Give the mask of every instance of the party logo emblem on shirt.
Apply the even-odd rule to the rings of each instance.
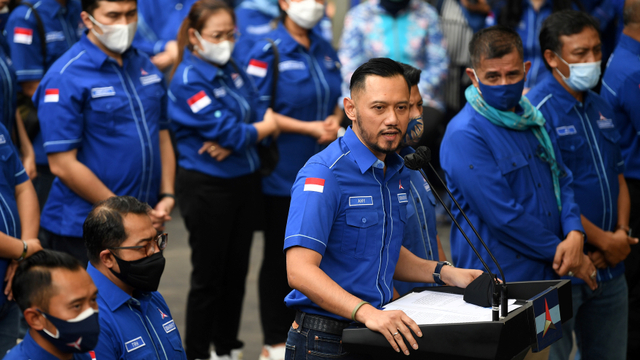
[[[208,96],[204,91],[205,90],[202,90],[187,100],[187,102],[191,109],[193,113],[197,113],[204,108],[210,104],[211,104],[211,100]]]
[[[268,64],[265,62],[254,59],[250,59],[249,65],[247,69],[247,74],[262,78],[266,76],[267,74]]]
[[[401,183],[401,180],[399,180],[399,190],[403,190],[404,188]]]
[[[164,313],[163,312],[161,309],[157,308],[161,316],[162,321],[163,320],[168,317],[170,317]]]
[[[3,144],[7,143],[6,142],[6,139],[3,134],[0,134],[0,145]]]
[[[304,187],[303,191],[310,191],[314,192],[323,193],[325,181],[324,179],[316,178],[307,178],[305,181]]]
[[[236,73],[232,73],[231,76],[232,79],[236,88],[238,89],[241,88],[244,84],[244,82],[240,74]]]
[[[96,358],[95,351],[89,351],[89,354],[91,358],[91,360],[96,360]]]
[[[612,120],[610,119],[608,119],[600,113],[599,112],[600,118],[597,122],[599,128],[602,129],[613,128],[615,127]]]
[[[17,27],[15,28],[14,29],[14,34],[13,39],[14,43],[19,43],[28,45],[32,44],[33,33],[33,29]]]
[[[143,68],[139,69],[141,70],[141,75],[144,76],[149,75],[148,71],[147,73]]]
[[[45,89],[45,93],[44,100],[45,103],[56,102],[60,101],[59,100],[59,89]]]

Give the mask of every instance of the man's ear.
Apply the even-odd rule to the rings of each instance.
[[[344,97],[343,102],[345,113],[349,119],[353,122],[357,119],[357,111],[356,109],[354,100],[350,98]]]
[[[116,262],[114,257],[112,253],[108,250],[104,250],[99,253],[100,260],[105,267],[110,268],[114,268],[115,265],[116,267]]]
[[[465,71],[468,76],[472,82],[474,87],[479,88],[478,80],[477,79],[472,68],[466,68],[466,70]]]
[[[38,311],[34,308],[28,308],[23,313],[25,320],[31,329],[38,331],[42,330],[45,326],[45,319],[43,315]]]
[[[86,11],[82,11],[80,15],[81,15],[81,19],[87,29],[89,30],[93,29],[94,25],[92,21],[90,20],[89,15]]]
[[[557,68],[559,60],[556,54],[552,50],[548,49],[546,49],[543,54],[544,58],[551,68]]]

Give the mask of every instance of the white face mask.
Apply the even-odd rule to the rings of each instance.
[[[203,39],[197,30],[195,34],[200,43],[200,46],[196,46],[196,51],[205,59],[217,65],[225,65],[229,60],[233,51],[235,43],[228,40],[223,41],[217,44],[212,43]]]
[[[559,59],[569,66],[570,72],[569,78],[566,78],[556,67],[555,69],[561,76],[567,86],[576,91],[586,91],[591,89],[597,85],[601,74],[601,61],[585,63],[581,63],[569,64],[556,53]]]
[[[289,8],[287,11],[287,15],[298,25],[306,29],[312,29],[320,20],[324,15],[324,5],[318,3],[314,0],[304,0],[300,2],[293,2],[290,0],[286,0],[289,4]]]
[[[125,25],[121,24],[109,25],[105,25],[98,23],[90,14],[89,16],[90,20],[99,28],[102,30],[102,34],[98,34],[95,29],[95,26],[92,30],[93,33],[106,48],[116,53],[121,54],[125,52],[131,45],[137,29],[137,21]]]

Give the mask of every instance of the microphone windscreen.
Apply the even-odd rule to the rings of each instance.
[[[423,162],[421,157],[417,156],[417,154],[413,153],[409,154],[404,157],[404,162],[406,167],[411,170],[418,170],[422,168],[422,166]]]
[[[417,153],[423,160],[425,164],[429,163],[431,160],[431,151],[428,147],[424,146],[420,146],[416,151],[416,155]]]

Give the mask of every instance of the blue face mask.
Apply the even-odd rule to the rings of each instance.
[[[59,350],[64,353],[84,353],[94,349],[98,342],[100,331],[98,312],[92,308],[88,308],[75,318],[70,320],[63,320],[40,311],[47,320],[56,327],[56,334],[52,333],[45,329],[38,331],[41,335],[51,343]]]
[[[490,106],[501,111],[508,111],[514,108],[520,101],[524,87],[524,78],[517,83],[506,85],[497,85],[491,86],[483,84],[479,79],[474,69],[473,71],[479,86],[479,91],[486,103]]]
[[[569,78],[565,77],[556,67],[555,69],[562,78],[566,85],[576,91],[586,91],[596,86],[599,80],[601,73],[601,61],[586,63],[579,63],[569,64],[556,53],[559,59],[569,66],[570,72]]]

